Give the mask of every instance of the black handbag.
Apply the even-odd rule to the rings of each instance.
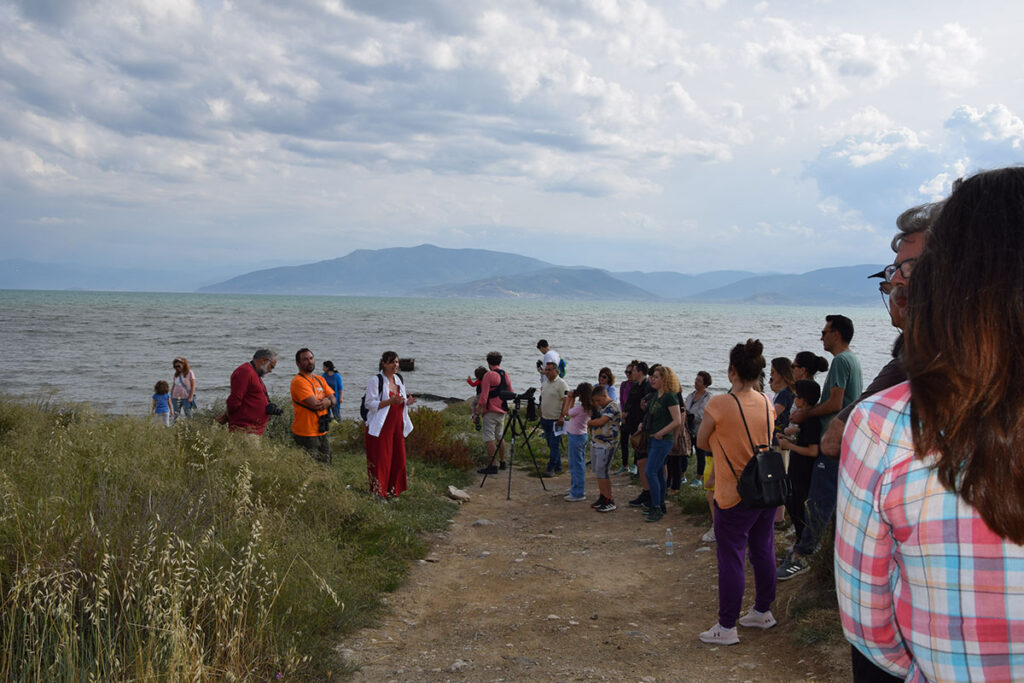
[[[784,461],[781,453],[764,444],[755,446],[751,437],[742,408],[736,396],[730,393],[737,405],[752,449],[753,455],[737,478],[737,489],[743,506],[750,509],[774,508],[784,504],[791,491],[791,486],[785,471]],[[768,406],[766,401],[766,417],[769,437],[772,433],[772,428]],[[736,478],[735,470],[723,449],[728,466]]]

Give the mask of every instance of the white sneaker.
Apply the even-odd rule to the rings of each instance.
[[[575,496],[570,493],[564,496],[564,500],[568,502],[578,502],[586,500],[586,495]]]
[[[717,622],[712,628],[700,634],[699,638],[702,642],[711,644],[728,645],[737,644],[740,642],[738,636],[737,628],[725,629]]]
[[[747,614],[739,618],[737,623],[742,626],[747,627],[766,629],[773,627],[777,622],[770,610],[765,612],[759,612],[755,609],[751,608]]]
[[[712,543],[716,541],[715,533],[713,527],[703,534],[700,540],[705,543]]]

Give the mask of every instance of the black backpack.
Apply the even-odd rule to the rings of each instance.
[[[509,389],[507,378],[505,372],[501,369],[494,370],[499,374],[500,380],[499,384],[496,386],[491,388],[487,398],[488,402],[495,397],[500,397],[501,392]],[[507,401],[502,400],[502,410],[508,411]]]
[[[368,416],[368,409],[366,406],[366,393],[364,391],[359,410],[361,419],[365,422]],[[378,381],[378,395],[382,394],[384,378],[382,373],[378,373],[377,377]],[[404,383],[404,379],[400,373],[396,373],[396,376]]]

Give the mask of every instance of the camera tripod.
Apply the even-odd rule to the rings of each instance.
[[[534,426],[532,430],[527,431],[526,427],[520,415],[520,405],[521,399],[516,398],[511,409],[508,414],[509,418],[506,423],[501,436],[495,445],[495,451],[488,464],[488,468],[493,466],[502,445],[507,439],[509,444],[508,455],[508,471],[506,500],[511,500],[511,479],[515,454],[516,436],[521,435],[531,458],[543,490],[547,491],[543,477],[529,439],[539,429],[539,424]],[[480,484],[481,489],[489,475],[485,474]]]

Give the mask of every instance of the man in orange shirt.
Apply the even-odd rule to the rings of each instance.
[[[296,364],[299,372],[290,382],[290,392],[293,404],[294,417],[291,429],[295,443],[304,449],[319,462],[331,463],[331,450],[327,433],[329,425],[329,409],[334,403],[334,393],[325,380],[315,373],[316,366],[313,353],[307,348],[302,348],[296,354]]]

